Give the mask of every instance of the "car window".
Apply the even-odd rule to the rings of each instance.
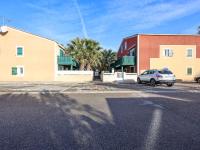
[[[148,71],[145,71],[145,72],[140,75],[147,75],[148,73]]]
[[[174,74],[169,70],[162,70],[157,72],[161,73],[159,74]]]
[[[154,70],[150,70],[149,73],[150,74],[154,74],[156,72]]]

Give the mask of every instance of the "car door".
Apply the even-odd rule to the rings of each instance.
[[[150,71],[146,71],[140,75],[140,79],[141,81],[145,81],[146,82],[147,81],[148,73]]]
[[[155,77],[154,76],[155,71],[153,70],[149,70],[148,74],[146,78],[146,81],[149,82],[150,82],[151,79]]]

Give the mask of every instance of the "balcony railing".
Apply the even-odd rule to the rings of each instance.
[[[58,56],[57,59],[58,65],[71,65],[76,66],[77,64],[75,60],[70,56]]]
[[[124,56],[120,58],[114,63],[115,68],[116,67],[125,66],[131,66],[135,65],[135,56]]]

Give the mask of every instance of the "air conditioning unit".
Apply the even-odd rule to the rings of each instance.
[[[8,32],[8,30],[7,26],[1,26],[0,29],[0,33],[4,33]]]

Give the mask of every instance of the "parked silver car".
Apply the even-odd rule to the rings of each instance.
[[[138,84],[146,83],[150,83],[151,86],[155,86],[157,84],[165,84],[170,87],[173,86],[176,81],[175,75],[169,70],[167,69],[159,70],[153,69],[155,70],[148,70],[143,73],[142,74],[138,76],[137,80]]]

